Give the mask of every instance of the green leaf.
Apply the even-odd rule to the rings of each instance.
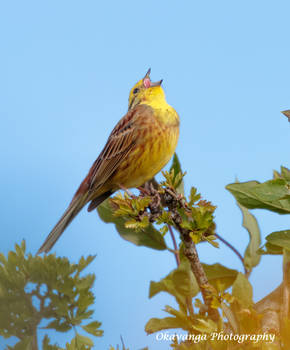
[[[18,257],[23,258],[24,258],[24,256],[23,252],[21,248],[18,244],[15,244],[15,250]]]
[[[42,341],[42,350],[62,350],[59,346],[55,344],[53,345],[50,344],[50,340],[48,336],[46,335],[45,335]]]
[[[13,350],[31,350],[32,348],[33,341],[33,337],[32,336],[28,336],[21,340],[17,343],[14,345]]]
[[[94,345],[93,341],[88,337],[83,336],[77,333],[75,338],[76,340],[77,345],[82,345],[80,346],[85,345],[91,347],[95,346]]]
[[[31,350],[32,348],[33,341],[33,337],[28,337],[22,340],[18,343],[16,345],[15,344],[13,349],[16,350]]]
[[[257,250],[257,253],[261,255],[279,255],[283,254],[283,248],[280,247],[272,244],[268,242],[267,241],[264,245]]]
[[[261,236],[259,227],[256,218],[243,206],[238,203],[237,203],[242,212],[243,218],[243,227],[248,231],[250,238],[250,240],[244,254],[244,263],[247,269],[250,270],[259,264],[261,257],[257,252],[260,246],[261,242]]]
[[[21,247],[23,254],[25,254],[26,248],[26,243],[24,239],[23,239],[21,243]]]
[[[66,322],[62,322],[59,320],[53,320],[45,327],[43,328],[48,329],[54,329],[60,332],[66,332],[72,328],[71,325],[67,324]]]
[[[281,166],[281,174],[282,178],[283,178],[288,181],[290,181],[290,169],[289,169],[285,167]]]
[[[86,268],[91,262],[95,259],[96,255],[90,255],[86,258],[85,258],[82,256],[79,261],[78,264],[77,268],[79,272]]]
[[[182,171],[180,162],[178,157],[176,153],[175,152],[172,161],[172,163],[169,171],[174,170],[175,178],[179,173],[182,174]],[[176,189],[177,192],[182,194],[183,196],[184,194],[184,184],[183,177],[180,183]]]
[[[179,319],[174,317],[167,317],[162,319],[156,318],[151,318],[147,323],[145,326],[145,330],[147,334],[151,334],[162,330],[168,329],[172,329],[181,328],[187,330],[188,330],[189,325],[185,322],[181,322],[183,321]]]
[[[258,254],[265,255],[279,255],[283,254],[283,249],[290,251],[290,230],[284,230],[280,231],[277,231],[272,233],[265,237],[267,242],[258,250]]]
[[[76,285],[78,289],[79,290],[91,288],[95,280],[95,275],[93,274],[89,274],[87,275],[76,282]]]
[[[253,292],[252,287],[250,283],[247,279],[244,274],[240,273],[238,273],[238,275],[232,287],[232,295],[237,298],[242,307],[247,308],[249,308],[253,303],[252,299],[253,297]]]
[[[95,336],[97,336],[99,337],[103,335],[103,331],[98,329],[101,325],[101,323],[97,321],[94,321],[82,327],[85,331]]]
[[[266,237],[267,243],[269,243],[272,245],[287,249],[288,250],[290,251],[290,230],[284,230],[280,231],[277,231],[272,233],[267,236]]]
[[[151,223],[145,228],[141,228],[141,229],[137,231],[133,229],[128,228],[124,227],[127,220],[119,216],[117,217],[113,215],[113,211],[108,200],[107,200],[100,205],[99,205],[97,209],[100,217],[104,222],[109,223],[114,223],[116,228],[116,229],[122,238],[138,246],[143,246],[158,250],[163,250],[167,249],[165,241],[161,233],[157,230],[154,227]]]
[[[241,183],[235,183],[227,185],[226,189],[230,191],[234,196],[239,203],[249,209],[253,209],[258,208],[265,209],[281,214],[290,214],[290,185],[289,181],[280,178],[276,178],[276,179],[268,181],[264,183],[260,183],[256,181],[253,181]]]
[[[61,257],[57,257],[53,254],[46,255],[42,257],[29,254],[24,255],[25,249],[24,241],[20,244],[15,244],[15,251],[8,252],[8,260],[1,254],[0,271],[0,337],[18,337],[19,333],[29,335],[37,324],[46,318],[47,329],[54,329],[58,331],[65,332],[69,330],[76,325],[82,325],[82,321],[91,318],[93,310],[88,310],[88,306],[94,303],[94,295],[90,289],[95,278],[95,274],[90,274],[80,277],[79,272],[84,268],[93,260],[94,257],[82,258],[79,265],[70,262],[67,258]],[[49,338],[44,340],[43,347],[47,350],[54,350],[57,346],[49,344]],[[26,343],[22,340],[13,349],[25,350]],[[37,298],[42,299],[45,295],[45,303],[36,302]],[[83,345],[79,350],[88,350],[87,346]],[[76,350],[75,345],[68,345],[72,350]],[[88,326],[91,331],[93,326],[97,326],[96,323]],[[27,342],[28,349],[31,350],[31,344]],[[94,333],[98,335],[96,328]],[[28,341],[26,336],[24,341]]]
[[[216,331],[217,331],[217,324],[212,320],[208,318],[209,319],[205,319],[199,318],[195,320],[196,321],[192,324],[192,328],[202,333],[212,333]]]
[[[199,288],[195,278],[191,270],[190,265],[187,259],[182,259],[179,267],[174,270],[168,275],[160,281],[158,282],[151,281],[150,284],[149,294],[149,298],[151,298],[162,291],[166,292],[174,296],[179,304],[185,306],[187,297],[191,298],[195,296],[199,292]]]
[[[230,287],[234,282],[238,274],[238,271],[231,269],[228,268],[218,263],[216,263],[211,265],[203,264],[202,265],[209,281],[217,290],[221,290],[223,291]]]
[[[0,263],[4,265],[8,264],[7,263],[7,260],[4,254],[2,253],[0,253]]]
[[[239,329],[239,325],[238,324],[234,313],[229,306],[222,302],[221,304],[221,308],[225,316],[229,322],[231,326],[231,327],[235,333],[238,333]]]

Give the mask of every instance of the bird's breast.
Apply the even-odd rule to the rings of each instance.
[[[120,184],[127,188],[138,187],[140,186],[157,174],[170,160],[176,148],[179,135],[179,123],[166,124],[156,118],[156,122],[151,124],[144,128],[140,128],[138,137],[136,143],[129,156],[120,166],[113,179],[116,184]]]

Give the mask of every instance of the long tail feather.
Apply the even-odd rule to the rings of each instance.
[[[115,192],[111,191],[107,191],[98,197],[92,200],[89,205],[87,210],[90,212],[95,209],[104,201]]]
[[[86,195],[80,195],[73,199],[73,200],[61,218],[47,237],[45,241],[38,251],[37,254],[44,252],[46,253],[49,252],[58,239],[67,227],[72,221],[75,217],[80,211],[86,203]]]

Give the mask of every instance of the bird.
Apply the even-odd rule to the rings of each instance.
[[[139,187],[155,176],[169,162],[175,151],[179,136],[179,127],[180,121],[179,116],[175,109],[167,103],[161,80],[153,83],[150,78],[151,69],[149,69],[144,77],[135,84],[129,93],[128,111],[120,120],[113,129],[103,149],[77,190],[65,212],[49,234],[37,253],[48,253],[64,231],[85,205],[89,203],[87,210],[90,212],[95,209],[105,200],[118,190]]]

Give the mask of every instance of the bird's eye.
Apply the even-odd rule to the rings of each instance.
[[[139,88],[135,88],[133,91],[133,94],[135,94],[139,92]]]

